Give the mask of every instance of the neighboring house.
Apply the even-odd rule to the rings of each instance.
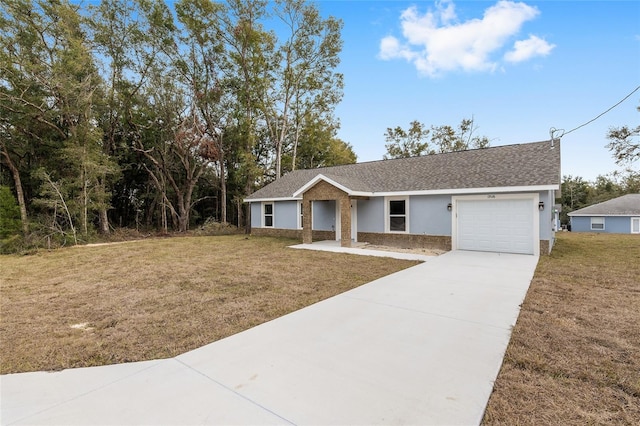
[[[399,159],[386,160],[291,172],[247,197],[245,201],[250,203],[251,233],[255,235],[273,235],[300,238],[305,244],[316,240],[340,240],[342,246],[350,247],[353,241],[402,247],[419,247],[533,254],[549,253],[553,245],[557,219],[554,201],[560,188],[560,141],[545,141]]]
[[[623,196],[600,203],[589,206],[569,213],[572,232],[588,232],[634,234],[640,234],[640,194],[628,194]]]

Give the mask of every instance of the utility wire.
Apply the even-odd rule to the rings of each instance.
[[[594,118],[575,128],[563,133],[558,137],[561,137],[581,128],[593,122],[607,113],[622,103],[637,91],[640,90],[640,86],[637,86],[636,88],[621,100],[611,107]],[[556,131],[559,129],[556,129],[552,128],[551,131]]]
[[[581,128],[593,122],[607,113],[622,103],[637,91],[640,90],[640,86],[637,86],[636,88],[621,100],[611,107],[594,118],[575,128],[565,132],[564,129],[557,129],[552,127],[550,130],[551,139],[562,138],[563,136]],[[557,133],[560,133],[560,135],[556,136]]]

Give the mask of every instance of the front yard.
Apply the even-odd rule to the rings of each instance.
[[[0,374],[42,370],[55,370],[171,357],[249,328],[417,263],[409,261],[292,249],[286,247],[297,241],[268,238],[247,238],[243,235],[157,239],[100,246],[81,246],[24,256],[0,256]]]
[[[288,249],[296,241],[270,238],[251,238],[236,236],[158,239],[92,247],[75,247],[27,256],[0,256],[0,373],[52,370],[170,357],[230,335],[414,264],[408,261]],[[525,300],[483,421],[485,425],[596,424],[640,424],[640,237],[633,235],[607,235],[560,233],[552,255],[541,257],[532,284]]]

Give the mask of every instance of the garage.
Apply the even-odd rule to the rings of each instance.
[[[536,254],[535,246],[537,242],[537,217],[534,213],[535,200],[530,196],[510,196],[502,198],[496,198],[499,196],[486,196],[480,199],[474,197],[469,199],[461,197],[456,200],[456,218],[454,228],[456,248],[462,250],[482,251],[527,254]]]

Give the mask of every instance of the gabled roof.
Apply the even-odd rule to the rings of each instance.
[[[603,202],[596,204],[568,213],[569,216],[640,216],[640,193],[638,194],[629,194]]]
[[[549,141],[510,145],[408,158],[376,161],[324,168],[301,170],[291,172],[247,197],[246,201],[255,201],[281,199],[302,199],[301,189],[318,177],[328,182],[346,189],[350,195],[372,196],[399,193],[429,193],[462,192],[468,189],[516,188],[521,191],[525,187],[532,189],[560,189],[560,143],[556,140],[553,144]]]

